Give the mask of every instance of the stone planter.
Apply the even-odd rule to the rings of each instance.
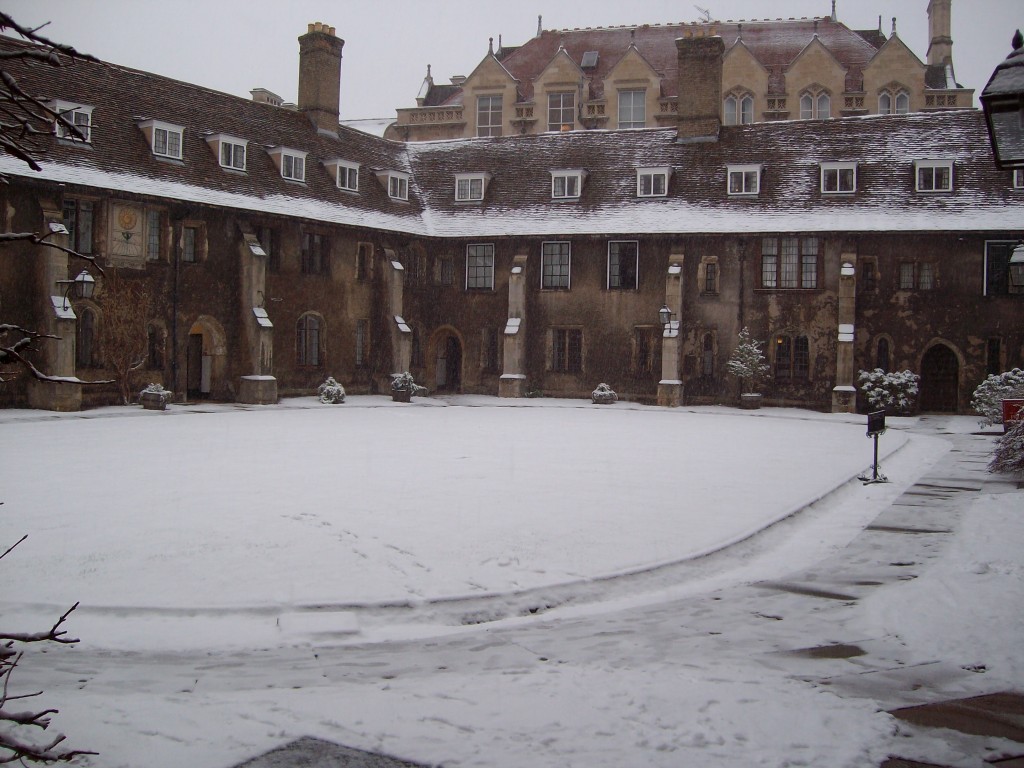
[[[140,395],[140,403],[144,409],[151,410],[166,410],[166,399],[165,395],[158,393],[153,393],[145,392]]]
[[[740,405],[741,409],[759,409],[761,406],[762,394],[758,393],[741,393]]]
[[[411,402],[411,398],[412,394],[411,390],[405,389],[398,390],[392,390],[392,397],[393,401],[407,403]]]

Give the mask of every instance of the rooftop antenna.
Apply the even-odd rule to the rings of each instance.
[[[702,21],[705,23],[710,23],[712,19],[711,13],[709,9],[704,8],[698,5],[694,5],[701,15]]]

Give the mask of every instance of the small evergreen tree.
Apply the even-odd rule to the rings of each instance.
[[[762,350],[763,342],[751,338],[748,328],[744,327],[738,335],[738,343],[726,365],[726,371],[740,379],[742,391],[747,391],[747,382],[752,387],[756,387],[757,383],[767,375],[770,369]]]

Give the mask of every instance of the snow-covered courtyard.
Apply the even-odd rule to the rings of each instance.
[[[987,452],[997,432],[981,435],[970,417],[893,419],[880,444],[887,484],[864,485],[855,479],[872,463],[863,417],[792,410],[672,409],[563,400],[512,401],[468,396],[394,404],[384,397],[354,397],[335,407],[301,397],[272,407],[174,406],[166,413],[114,407],[75,414],[0,411],[2,514],[9,540],[29,536],[4,562],[0,609],[5,625],[44,629],[76,599],[83,604],[68,620],[80,646],[30,649],[31,662],[13,679],[61,709],[55,723],[75,746],[99,751],[83,765],[225,768],[304,734],[444,766],[871,766],[893,753],[955,765],[980,765],[979,748],[1013,750],[960,737],[906,732],[884,709],[921,700],[928,686],[941,695],[1024,689],[1024,668],[1017,650],[1024,626],[1024,524],[1018,519],[1024,492],[1000,481],[959,503],[923,504],[912,519],[946,531],[939,541],[904,534],[866,545],[866,530],[922,477],[964,448]],[[919,669],[923,686],[864,686],[864,675]],[[857,646],[864,654],[809,664],[799,650],[836,644]],[[798,578],[840,579],[832,600],[789,587]],[[863,578],[843,581],[836,573],[863,567]]]

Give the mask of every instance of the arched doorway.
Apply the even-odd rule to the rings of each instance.
[[[938,343],[927,350],[922,359],[921,368],[920,397],[920,407],[921,411],[940,412],[954,412],[958,410],[959,361],[955,352],[947,344]]]
[[[226,350],[225,335],[219,323],[211,317],[202,316],[190,327],[186,352],[186,395],[188,399],[205,399],[216,396],[224,390],[224,378],[226,371]]]
[[[435,341],[435,388],[439,391],[456,392],[460,390],[462,382],[462,345],[460,340],[454,333],[442,333]]]

